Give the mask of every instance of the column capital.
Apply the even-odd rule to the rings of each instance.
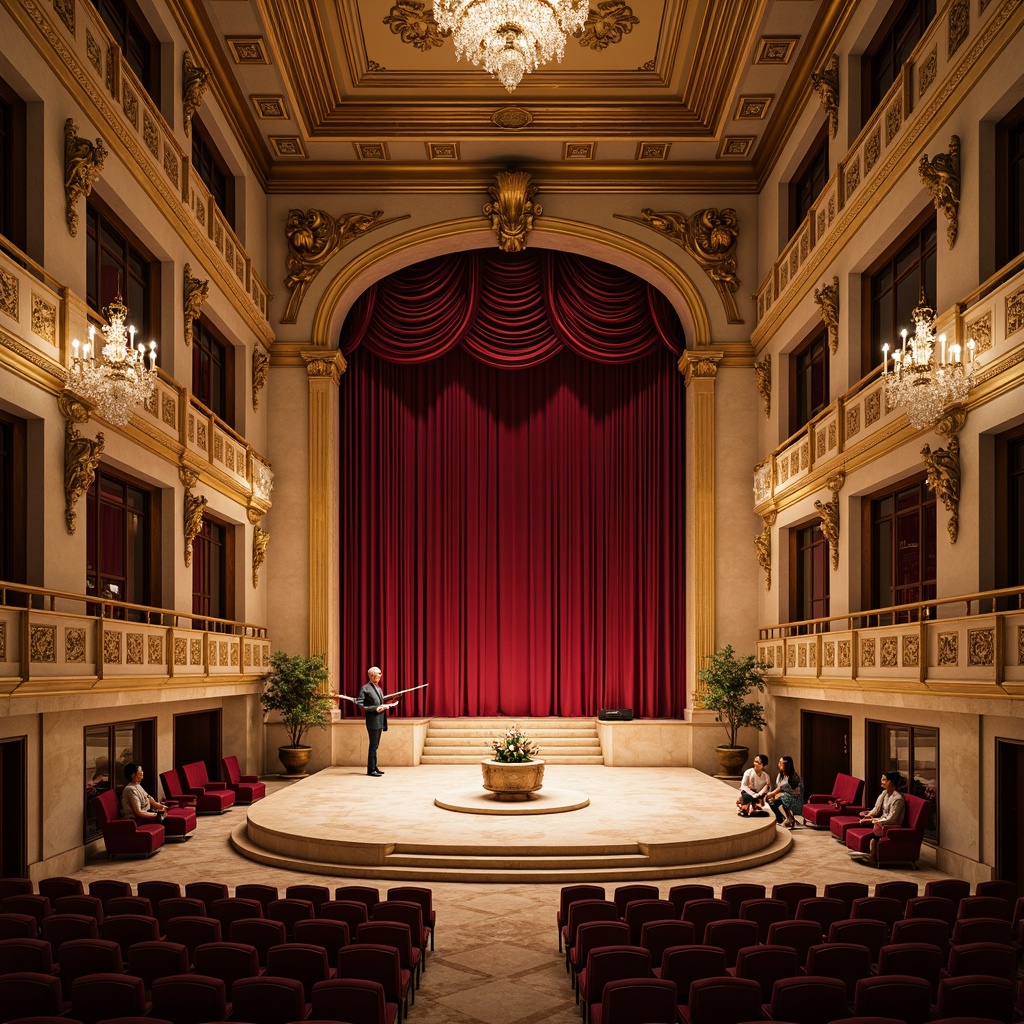
[[[715,379],[717,372],[718,364],[724,357],[724,352],[718,350],[686,349],[680,357],[677,364],[678,368],[684,375],[686,385],[689,386],[694,379]]]
[[[347,368],[347,363],[340,351],[336,350],[312,349],[314,350],[302,350],[300,354],[306,365],[307,374],[310,379],[319,378],[329,378],[336,384],[340,383],[340,378]]]

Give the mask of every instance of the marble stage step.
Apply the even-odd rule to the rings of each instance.
[[[540,749],[540,757],[550,764],[569,764],[592,765],[604,764],[595,718],[521,718],[483,717],[467,718],[431,719],[421,755],[421,765],[476,764],[486,756],[492,742],[513,726],[519,726]]]

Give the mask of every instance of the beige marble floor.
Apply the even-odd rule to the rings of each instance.
[[[410,1024],[576,1024],[580,1018],[557,945],[555,921],[560,885],[436,883],[432,886],[437,917],[436,950],[428,956],[426,973],[409,1017]],[[85,880],[118,876],[134,882],[155,878],[186,881],[210,879],[226,881],[230,887],[243,882],[264,882],[281,887],[303,882],[333,886],[346,882],[341,876],[305,875],[250,862],[231,851],[227,836],[245,810],[240,808],[218,817],[202,817],[193,839],[186,843],[167,845],[152,858],[143,861],[119,860],[113,863],[102,855],[91,860],[79,874]],[[828,835],[797,828],[791,850],[783,859],[765,867],[703,878],[717,890],[729,882],[756,881],[770,886],[777,881],[806,880],[821,886],[830,881],[861,880],[872,884],[879,879],[910,878],[921,884],[943,875],[932,868],[878,870],[852,861]],[[627,819],[632,809],[628,802],[613,812]],[[290,784],[271,780],[267,789],[275,791]],[[663,896],[676,880],[659,882]]]

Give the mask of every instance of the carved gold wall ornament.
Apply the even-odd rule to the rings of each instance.
[[[519,252],[526,248],[528,233],[534,229],[534,219],[543,213],[541,204],[532,202],[539,186],[532,185],[530,173],[523,171],[503,171],[496,174],[496,183],[487,188],[492,200],[484,205],[483,212],[490,220],[492,229],[496,234],[499,248],[505,252]]]
[[[777,513],[770,512],[762,518],[765,525],[761,532],[753,536],[759,565],[765,573],[765,590],[771,590],[771,560],[772,556],[771,545],[771,530],[777,518]]]
[[[183,123],[186,136],[190,135],[192,119],[200,107],[203,95],[209,85],[209,70],[194,62],[190,53],[186,50],[183,55],[182,80],[182,93]]]
[[[89,195],[104,166],[105,160],[108,154],[100,138],[96,139],[95,144],[77,135],[77,125],[71,117],[65,121],[65,172],[64,187],[66,199],[66,220],[69,232],[73,237],[77,235],[78,225],[78,214],[75,208],[78,199]]]
[[[771,358],[770,353],[765,355],[763,359],[754,364],[757,390],[764,402],[766,419],[770,418],[772,377],[771,370]]]
[[[443,31],[438,28],[432,7],[426,10],[427,4],[418,0],[400,0],[391,7],[390,14],[382,20],[389,27],[392,33],[399,35],[402,42],[410,44],[424,52],[428,52],[433,48],[442,46],[445,38],[451,37],[450,31]]]
[[[948,153],[939,153],[930,161],[926,154],[922,154],[919,166],[919,174],[923,183],[933,198],[935,207],[943,213],[948,221],[947,230],[947,243],[950,250],[954,247],[958,232],[958,212],[960,197],[961,178],[960,171],[960,140],[958,135],[951,135]]]
[[[936,422],[934,428],[937,434],[948,437],[955,434],[959,434],[965,426],[968,416],[967,409],[960,405],[954,405],[943,413]]]
[[[194,541],[202,529],[203,520],[208,501],[206,496],[193,494],[190,488],[186,488],[184,499],[184,534],[185,546],[184,557],[186,566],[191,566]]]
[[[252,584],[254,589],[258,587],[259,577],[259,570],[264,562],[270,538],[270,534],[257,524],[253,530],[252,567]]]
[[[183,304],[184,324],[184,335],[186,346],[191,346],[193,334],[193,321],[199,317],[202,307],[208,298],[209,290],[209,279],[200,279],[193,277],[190,263],[186,262],[184,270]]]
[[[817,499],[814,503],[814,508],[819,512],[821,532],[830,546],[831,552],[831,562],[833,571],[837,571],[839,563],[840,513],[839,492],[845,482],[845,473],[841,472],[826,481],[826,485],[833,495],[832,499],[825,502]]]
[[[631,33],[634,26],[640,24],[640,19],[635,16],[631,7],[623,0],[605,0],[589,10],[586,22],[576,35],[581,46],[596,52],[604,51],[609,45],[620,43],[625,34]]]
[[[99,432],[94,440],[84,436],[75,428],[73,418],[66,418],[65,445],[65,475],[64,479],[65,499],[65,522],[68,533],[74,535],[76,528],[77,514],[75,508],[78,500],[92,486],[105,443],[103,432]]]
[[[257,346],[253,349],[252,362],[252,405],[254,412],[258,407],[258,395],[267,382],[270,361],[269,356]]]
[[[837,351],[838,345],[838,332],[840,307],[839,298],[839,277],[834,275],[831,286],[823,283],[820,289],[815,289],[813,297],[820,310],[822,319],[828,328],[830,352],[834,355]]]
[[[927,473],[927,483],[950,514],[947,526],[951,544],[955,544],[958,536],[960,492],[961,484],[960,448],[957,433],[950,434],[948,447],[932,450],[927,442],[920,451]]]
[[[645,207],[641,212],[642,218],[615,215],[620,218],[644,225],[662,234],[681,247],[698,263],[716,287],[724,306],[730,323],[743,323],[733,296],[740,284],[737,274],[736,251],[738,235],[738,219],[735,209],[706,208],[689,215],[676,212],[657,212]]]
[[[281,323],[295,323],[305,294],[309,286],[330,259],[350,242],[374,229],[401,219],[406,219],[408,215],[381,221],[382,211],[376,210],[369,214],[347,213],[335,218],[323,210],[313,209],[306,210],[290,209],[285,230],[289,251],[287,259],[285,284],[291,294]]]
[[[811,72],[811,79],[814,90],[819,96],[822,107],[828,115],[829,132],[830,138],[836,138],[838,129],[838,116],[840,97],[839,70],[839,56],[834,53],[825,67],[819,72]]]

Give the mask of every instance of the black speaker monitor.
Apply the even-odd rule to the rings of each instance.
[[[631,721],[633,718],[633,711],[630,707],[623,709],[599,709],[599,714],[598,716],[600,721]]]

